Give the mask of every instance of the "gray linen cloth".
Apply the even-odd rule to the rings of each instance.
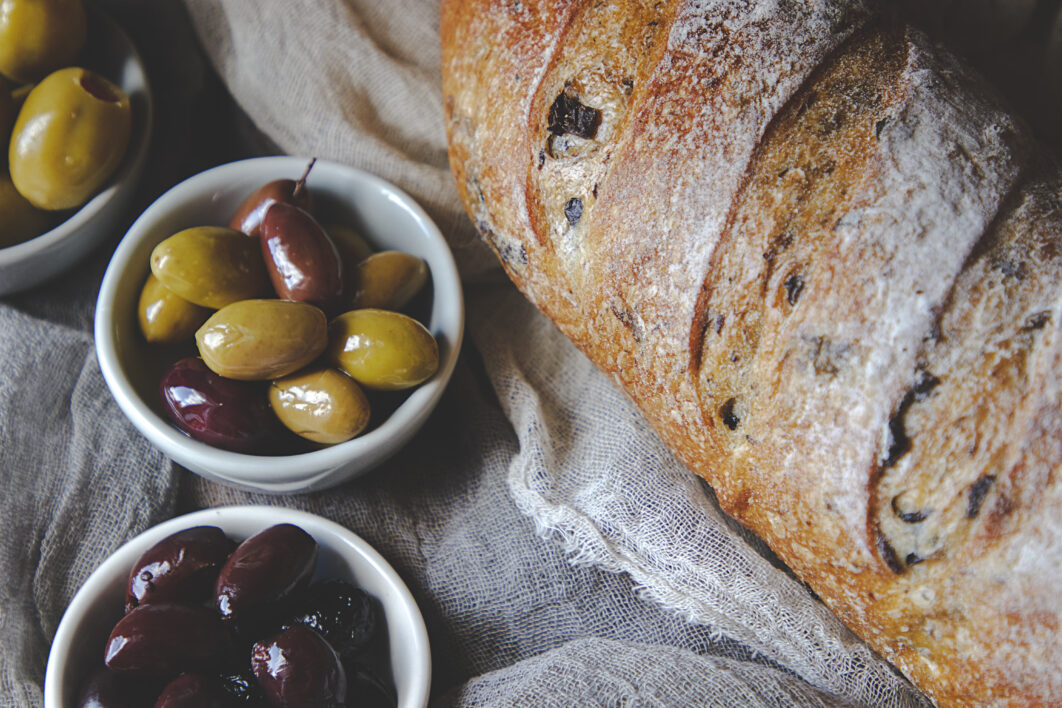
[[[142,188],[141,207],[181,178],[213,164],[264,152],[313,155],[355,165],[393,181],[414,196],[434,217],[454,249],[466,286],[468,336],[454,380],[429,423],[405,450],[373,472],[336,489],[308,495],[268,496],[217,486],[169,463],[128,424],[109,395],[95,360],[91,332],[95,294],[114,241],[70,273],[31,291],[0,300],[0,631],[0,706],[39,706],[48,645],[67,603],[94,567],[127,538],[182,511],[223,504],[266,503],[310,510],[350,527],[380,550],[410,586],[427,620],[434,662],[433,706],[922,705],[926,700],[848,631],[756,540],[721,512],[710,490],[677,463],[619,391],[509,285],[465,219],[448,171],[439,87],[438,9],[436,0],[258,0],[160,0],[151,4],[111,0],[99,3],[132,34],[149,64],[159,110],[151,166]]]

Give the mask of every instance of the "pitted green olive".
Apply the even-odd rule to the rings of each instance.
[[[35,81],[50,72],[71,63],[81,50],[86,40],[86,14],[81,0],[0,0],[0,73],[18,82]]]
[[[242,380],[267,380],[286,376],[306,366],[320,355],[327,345],[328,329],[326,317],[320,309],[309,304],[282,300],[252,299],[235,302],[215,312],[196,333],[195,337],[201,358],[213,372],[225,377]]]
[[[355,269],[353,308],[378,308],[392,310],[401,309],[423,288],[428,279],[428,267],[423,259],[403,252],[391,250],[376,253],[363,260]]]
[[[268,276],[261,256],[259,240],[227,227],[203,226],[182,230],[159,243],[153,250],[150,261],[151,270],[164,285],[179,296],[197,305],[216,309],[238,301],[265,296],[271,292]]]
[[[11,246],[33,238],[47,231],[53,226],[55,219],[53,214],[38,209],[31,204],[16,190],[7,173],[0,174],[0,248]]]
[[[419,322],[401,313],[379,309],[360,309],[345,313],[335,318],[329,327],[328,359],[365,387],[380,390],[400,390],[416,386],[432,376],[439,366],[438,345],[431,333]]]
[[[370,416],[370,404],[363,390],[351,377],[333,368],[325,366],[316,366],[273,381],[269,390],[269,400],[276,415],[285,426],[303,438],[323,444],[336,444],[353,438],[362,432],[368,424]]]
[[[16,119],[9,146],[9,167],[15,187],[39,209],[60,210],[80,206],[102,188],[118,168],[125,154],[130,138],[132,119],[130,99],[120,88],[92,71],[76,67],[68,67],[50,74],[30,91]]]
[[[189,341],[194,337],[196,330],[211,316],[211,310],[194,304],[177,295],[163,285],[154,274],[149,274],[141,293],[138,306],[138,319],[142,333],[147,341],[152,343],[167,344]]]

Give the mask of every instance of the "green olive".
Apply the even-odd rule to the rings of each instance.
[[[424,260],[415,256],[398,251],[390,250],[374,254],[365,259],[356,267],[353,279],[354,285],[353,308],[378,308],[392,310],[398,310],[407,304],[423,287],[428,278],[428,267]]]
[[[102,188],[119,167],[129,142],[132,120],[130,99],[120,88],[94,72],[79,67],[68,67],[52,73],[34,87],[26,98],[16,120],[9,147],[9,166],[14,184],[25,197],[40,209],[59,210],[80,206]]]
[[[345,272],[352,270],[355,266],[373,253],[373,248],[356,230],[344,224],[332,223],[321,224],[325,231],[329,235],[339,251]]]
[[[174,293],[163,285],[154,274],[149,274],[141,293],[138,306],[138,319],[142,333],[148,342],[162,344],[171,344],[191,340],[197,330],[211,315],[211,310],[194,304]]]
[[[400,313],[379,309],[358,309],[335,317],[329,327],[328,359],[366,388],[381,390],[401,390],[420,384],[434,374],[439,364],[438,344],[431,334],[419,321]]]
[[[156,245],[150,257],[151,270],[166,287],[181,297],[197,305],[217,309],[237,301],[265,296],[272,293],[258,240],[231,228],[215,226],[203,226],[182,230]]]
[[[370,416],[370,405],[366,394],[351,377],[331,367],[316,366],[273,381],[268,394],[271,405],[279,420],[288,428],[303,438],[323,444],[335,444],[349,440],[360,434],[368,424]]]
[[[87,30],[86,17],[82,0],[0,0],[0,73],[19,82],[34,81],[59,68],[71,64],[85,43]]]
[[[39,210],[27,201],[15,188],[6,172],[0,172],[0,248],[11,246],[28,240],[46,232],[54,225],[56,218],[52,213]]]
[[[320,355],[327,345],[328,327],[324,313],[316,307],[305,303],[272,299],[253,299],[239,301],[226,306],[214,313],[195,334],[200,356],[211,370],[224,377],[243,380],[267,380],[286,376],[306,366]]]

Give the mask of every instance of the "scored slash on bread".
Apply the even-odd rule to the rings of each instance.
[[[690,468],[713,485],[724,508],[758,534],[850,627],[939,703],[1062,703],[1062,648],[1056,638],[1062,603],[1062,388],[1058,328],[1062,290],[1062,179],[1058,166],[980,80],[929,39],[863,1],[600,2],[444,0],[442,13],[443,85],[452,170],[469,214],[520,290],[633,398],[660,436]]]

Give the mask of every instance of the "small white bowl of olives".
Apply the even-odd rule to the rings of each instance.
[[[92,706],[331,705],[363,705],[421,708],[427,705],[431,675],[429,640],[423,618],[408,588],[387,561],[363,539],[337,523],[306,512],[271,506],[232,506],[202,510],[168,520],[131,539],[109,556],[88,578],[69,604],[53,638],[45,675],[44,707]]]
[[[153,104],[146,69],[132,42],[119,26],[89,3],[78,0],[10,0],[0,16],[0,166],[0,296],[37,286],[68,268],[112,237],[134,199],[149,150],[153,115]]]
[[[122,411],[146,438],[179,464],[216,482],[273,493],[303,492],[337,485],[374,467],[404,446],[427,420],[452,374],[463,338],[464,314],[460,282],[450,248],[432,221],[412,199],[391,184],[355,168],[309,158],[281,156],[250,159],[222,165],[188,179],[165,193],[136,220],[116,249],[101,285],[96,311],[95,342],[102,373]]]

